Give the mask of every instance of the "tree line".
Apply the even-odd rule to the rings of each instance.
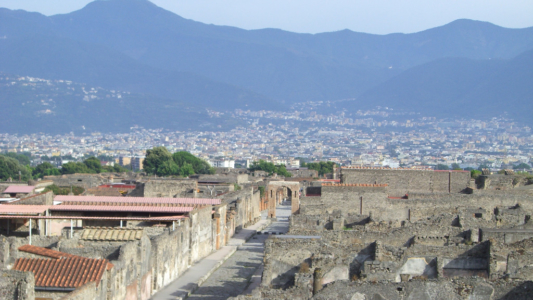
[[[8,153],[4,154],[0,154],[0,180],[5,181],[11,178],[18,181],[20,173],[20,179],[24,181],[32,179],[43,178],[44,176],[68,174],[81,173],[86,173],[93,174],[107,172],[128,172],[129,170],[119,165],[111,166],[102,166],[99,159],[95,157],[90,157],[81,162],[70,162],[63,164],[61,168],[57,168],[49,162],[46,161],[34,167],[30,167],[30,159],[27,155],[14,153]]]

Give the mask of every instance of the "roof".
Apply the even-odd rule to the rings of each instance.
[[[5,205],[0,205],[0,214],[35,214],[44,213],[45,211],[51,207],[52,206],[42,205],[21,205],[3,204]]]
[[[32,245],[23,245],[18,248],[19,251],[21,251],[39,255],[48,257],[58,259],[62,257],[78,257],[78,256],[67,253],[62,252],[46,248],[34,246]]]
[[[85,227],[81,235],[81,240],[111,241],[127,241],[140,240],[143,234],[143,228],[135,229],[130,228],[98,227]]]
[[[221,199],[197,198],[163,198],[135,197],[121,197],[99,196],[83,196],[63,195],[55,196],[54,201],[85,202],[125,203],[139,204],[148,203],[183,204],[206,205],[217,205],[221,204]]]
[[[54,250],[46,248],[34,246],[32,245],[23,245],[18,248],[19,251],[21,251],[34,254],[48,257],[52,258],[59,259],[63,257],[76,258],[76,257],[81,258],[85,258],[83,257],[67,253]],[[107,265],[107,269],[109,270],[114,266],[112,263],[108,262]]]
[[[30,272],[34,273],[36,287],[77,288],[89,282],[94,282],[98,285],[105,270],[108,263],[108,259],[92,259],[80,257],[62,257],[59,259],[43,259],[21,258],[17,259],[12,270]]]
[[[50,211],[82,211],[105,212],[135,212],[158,213],[184,213],[192,211],[195,207],[177,207],[147,206],[113,206],[91,205],[56,205],[50,207]]]
[[[19,215],[0,215],[0,219],[47,219],[68,220],[72,219],[73,220],[112,220],[121,221],[119,220],[128,221],[142,221],[151,222],[172,221],[176,221],[188,218],[182,215],[165,216],[151,217],[117,217],[95,216],[41,216]]]
[[[35,188],[35,186],[21,186],[11,185],[13,186],[8,186],[8,188],[7,189],[2,192],[6,194],[27,193],[32,193]]]

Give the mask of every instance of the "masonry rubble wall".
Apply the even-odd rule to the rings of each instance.
[[[152,197],[175,198],[196,198],[198,185],[196,180],[186,179],[177,180],[169,179],[150,179],[143,182],[136,182],[136,188],[129,193],[128,196],[137,197]]]
[[[53,196],[54,196],[52,191],[42,193],[33,195],[21,199],[10,203],[12,205],[53,205]]]
[[[35,282],[33,274],[29,272],[23,272],[14,270],[10,270],[0,269],[0,298],[4,300],[35,300],[35,294],[34,290]]]
[[[44,180],[50,180],[54,182],[54,184],[60,187],[65,187],[76,186],[84,188],[93,188],[103,184],[109,182],[109,179],[99,174],[65,174],[67,175],[51,176],[44,176]]]
[[[207,206],[203,208],[196,209],[189,213],[190,231],[190,242],[189,246],[190,248],[189,265],[210,254],[214,250],[212,236],[213,238],[212,229],[212,206]]]
[[[341,183],[376,184],[388,184],[390,193],[395,196],[399,196],[413,192],[438,192],[459,193],[469,186],[470,178],[470,173],[467,171],[439,171],[427,170],[405,169],[367,168],[341,168]]]

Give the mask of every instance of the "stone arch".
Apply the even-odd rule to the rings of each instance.
[[[276,207],[284,198],[291,199],[291,210],[292,214],[298,213],[299,209],[300,200],[299,194],[300,186],[299,182],[275,181],[271,181],[267,186],[267,191],[268,213],[268,217],[272,218],[276,217]]]

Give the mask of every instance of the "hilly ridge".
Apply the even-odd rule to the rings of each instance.
[[[299,34],[276,29],[247,30],[226,26],[209,25],[186,19],[163,9],[146,0],[110,0],[92,2],[82,9],[68,14],[47,17],[41,14],[0,8],[0,68],[0,72],[51,79],[65,79],[110,89],[117,89],[153,96],[152,105],[165,105],[162,99],[216,110],[249,109],[286,110],[289,104],[298,102],[355,99],[341,103],[351,110],[370,105],[405,107],[429,115],[433,114],[463,116],[472,114],[460,108],[474,109],[483,103],[481,114],[495,115],[502,111],[501,100],[509,93],[527,102],[529,69],[515,62],[521,54],[533,49],[533,28],[510,29],[479,21],[459,20],[442,26],[411,34],[374,35],[347,30],[316,34]],[[517,110],[520,119],[527,120],[524,110]],[[533,64],[525,59],[522,63],[531,68]]]
[[[490,116],[494,116],[504,113],[518,121],[532,124],[533,100],[533,51],[527,51],[510,60],[474,60],[462,58],[448,58],[432,62],[412,68],[366,92],[356,100],[348,104],[351,109],[364,106],[369,107],[379,105],[383,105],[398,109],[415,108],[430,115],[444,117],[457,115],[480,118]]]

